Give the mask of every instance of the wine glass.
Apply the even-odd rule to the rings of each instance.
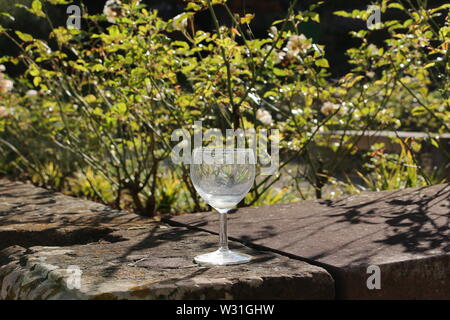
[[[191,179],[196,190],[199,194],[208,204],[219,212],[220,221],[219,242],[219,249],[213,252],[200,255],[195,257],[194,261],[200,264],[219,265],[228,265],[245,263],[251,261],[251,256],[229,250],[228,246],[227,227],[227,212],[237,205],[245,196],[252,186],[255,178],[255,157],[252,149],[238,148],[196,148],[193,152],[192,162],[190,166],[190,171]]]

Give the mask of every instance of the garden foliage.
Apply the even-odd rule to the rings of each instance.
[[[448,159],[450,150],[438,138],[439,134],[449,132],[450,122],[448,60],[449,33],[448,4],[435,8],[416,7],[408,1],[380,1],[381,11],[398,10],[406,14],[403,20],[382,21],[377,27],[389,34],[381,46],[374,45],[369,38],[377,29],[351,32],[361,44],[347,51],[353,69],[339,79],[330,78],[324,47],[302,35],[302,24],[309,21],[321,23],[316,4],[304,12],[296,12],[292,3],[286,19],[273,22],[265,38],[254,38],[251,31],[252,14],[239,15],[230,11],[225,0],[196,0],[186,2],[185,11],[170,20],[164,20],[137,1],[108,1],[103,15],[91,15],[82,7],[82,28],[53,27],[48,42],[25,33],[0,26],[0,34],[22,50],[19,56],[1,57],[0,84],[0,173],[31,180],[35,184],[100,201],[121,208],[129,208],[139,214],[152,216],[159,212],[180,212],[207,209],[194,190],[185,165],[175,165],[170,162],[171,134],[177,128],[193,129],[194,121],[202,120],[204,128],[280,129],[281,164],[277,175],[258,178],[254,188],[245,200],[247,205],[274,203],[304,198],[332,196],[323,192],[327,186],[339,186],[337,193],[358,192],[366,188],[376,190],[425,185],[443,181],[436,168],[426,168],[420,160],[421,141],[398,141],[402,146],[401,154],[385,155],[382,145],[366,153],[358,148],[358,140],[367,130],[414,131],[430,132],[428,142]],[[46,8],[49,4],[68,6],[69,0],[35,0],[20,8],[48,23]],[[211,30],[201,30],[196,27],[196,14],[207,10],[215,27]],[[26,73],[11,80],[4,69],[13,63],[26,65]],[[370,13],[364,10],[336,12],[339,16],[366,20]],[[230,24],[223,24],[215,15],[219,6],[229,13]],[[345,135],[347,130],[360,130],[361,136]],[[362,176],[360,184],[348,178]],[[332,134],[343,129],[344,134]]]

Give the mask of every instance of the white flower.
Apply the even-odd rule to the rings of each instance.
[[[286,56],[286,52],[282,51],[278,52],[278,53],[275,58],[275,63],[280,63],[284,60]]]
[[[294,35],[290,37],[286,46],[286,49],[288,54],[293,56],[297,56],[299,53],[304,51],[311,47],[311,45],[306,37],[302,34],[300,35]]]
[[[303,114],[303,110],[301,109],[293,109],[292,112],[293,115],[299,115]]]
[[[38,94],[39,93],[35,90],[29,90],[26,92],[26,96],[31,97],[37,96]]]
[[[174,29],[180,31],[184,31],[187,27],[188,23],[188,19],[186,15],[187,14],[179,14],[173,18],[173,22],[172,24]]]
[[[6,69],[6,68],[2,63],[0,66],[0,72],[4,72]]]
[[[165,92],[158,92],[154,95],[153,96],[153,100],[156,101],[161,101],[165,99],[166,97],[164,93]]]
[[[2,73],[0,76],[0,93],[6,93],[12,90],[13,86],[13,82],[12,80],[4,79]]]
[[[367,71],[366,74],[367,77],[372,78],[376,75],[375,74],[373,71]]]
[[[275,37],[277,36],[278,32],[278,30],[276,26],[272,26],[271,28],[270,26],[269,35],[274,38]]]
[[[257,110],[256,115],[257,120],[258,120],[264,124],[269,125],[271,125],[273,120],[271,114],[266,110],[262,108],[261,108]]]
[[[327,116],[335,112],[339,109],[340,106],[336,104],[329,102],[325,102],[321,108],[320,110],[322,114],[323,114]]]
[[[7,110],[4,106],[0,106],[0,118],[5,117],[7,114]]]
[[[105,4],[103,11],[106,17],[108,22],[113,23],[115,23],[115,19],[123,15],[121,4],[122,4],[120,0],[108,0]]]
[[[285,47],[280,51],[275,60],[277,64],[284,61],[290,63],[294,61],[300,53],[303,53],[312,46],[310,41],[302,34],[298,35],[294,35],[290,37]]]

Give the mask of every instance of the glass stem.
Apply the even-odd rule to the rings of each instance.
[[[220,212],[219,210],[220,221],[219,240],[219,250],[224,251],[228,251],[228,244],[227,225],[227,214],[228,210],[221,210]]]

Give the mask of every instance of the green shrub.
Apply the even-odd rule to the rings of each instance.
[[[345,160],[359,155],[356,138],[343,134],[337,141],[325,133],[336,130],[394,130],[417,129],[439,133],[448,132],[450,124],[448,61],[447,57],[449,25],[434,26],[433,16],[448,13],[448,4],[437,8],[406,9],[397,1],[381,1],[382,12],[393,6],[411,15],[406,21],[384,21],[382,27],[390,34],[383,47],[378,47],[368,41],[373,30],[363,30],[352,34],[362,42],[359,47],[347,51],[354,68],[339,80],[329,79],[325,48],[302,35],[301,25],[309,21],[320,22],[315,5],[303,12],[294,12],[295,0],[286,19],[274,22],[265,39],[254,39],[250,30],[251,14],[240,16],[231,12],[224,1],[188,1],[185,12],[168,21],[161,19],[156,11],[149,12],[137,1],[122,1],[115,16],[93,15],[83,12],[84,29],[54,28],[50,35],[55,47],[24,32],[0,27],[0,33],[14,42],[22,50],[19,57],[0,57],[0,63],[25,63],[27,72],[14,80],[14,89],[0,91],[3,116],[0,120],[1,169],[3,173],[31,178],[35,183],[134,210],[138,214],[152,216],[158,212],[172,212],[205,210],[190,181],[187,167],[168,165],[172,143],[169,138],[173,130],[182,127],[192,129],[195,120],[202,120],[205,128],[280,129],[282,161],[278,175],[259,178],[245,202],[249,205],[273,203],[304,198],[300,189],[291,184],[283,189],[285,195],[272,188],[286,175],[287,165],[293,160],[303,159],[305,170],[298,176],[310,184],[316,197],[323,197],[322,189],[329,184],[343,184],[347,190],[356,190],[339,178]],[[211,32],[196,29],[195,18],[200,11],[209,11],[216,30]],[[223,7],[231,19],[231,26],[220,25],[214,13],[218,6]],[[46,21],[41,1],[34,0],[28,11]],[[366,20],[368,12],[355,10],[351,13],[340,12],[336,14]],[[376,190],[384,177],[373,176],[373,180],[366,181],[369,188]],[[399,179],[410,179],[412,172],[398,175]],[[418,166],[414,156],[402,152],[400,158],[408,156]],[[414,179],[419,181],[423,171],[417,170]],[[413,185],[401,182],[394,187]],[[52,4],[70,1],[51,0]],[[431,140],[439,148],[439,140]]]

